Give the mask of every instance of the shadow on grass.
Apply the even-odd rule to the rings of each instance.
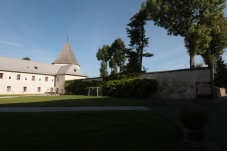
[[[37,151],[41,150],[43,151],[56,150],[63,151],[61,150],[92,151],[145,151],[149,150],[160,151],[166,151],[171,149],[182,137],[182,131],[168,120],[159,114],[148,111],[101,111],[97,112],[75,112],[53,113],[4,113],[0,114],[0,119],[3,124],[0,124],[0,137],[4,139],[0,140],[1,150],[7,150],[9,151],[18,150],[31,151],[29,150]]]
[[[73,107],[94,106],[158,106],[163,104],[151,100],[141,99],[134,99],[120,98],[104,97],[100,97],[73,95],[67,95],[63,96],[22,96],[11,98],[1,98],[0,101],[0,107]]]

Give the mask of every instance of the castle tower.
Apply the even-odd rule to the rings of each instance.
[[[64,66],[69,64],[73,64],[79,68],[80,68],[80,66],[74,54],[68,41],[68,37],[67,40],[63,48],[60,53],[56,59],[53,63],[53,64],[61,66]]]

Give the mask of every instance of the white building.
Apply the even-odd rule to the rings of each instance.
[[[0,94],[42,94],[46,92],[51,92],[62,93],[64,90],[64,85],[66,80],[81,79],[87,78],[87,76],[80,70],[80,66],[69,44],[67,39],[66,43],[64,47],[55,61],[51,64],[42,63],[25,60],[4,57],[0,56]]]

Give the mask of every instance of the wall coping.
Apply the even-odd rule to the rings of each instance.
[[[148,74],[162,73],[171,72],[176,72],[189,71],[203,70],[210,69],[209,67],[201,67],[203,68],[199,68],[189,69],[191,68],[183,69],[169,70],[158,71],[150,72],[143,73],[139,75]]]

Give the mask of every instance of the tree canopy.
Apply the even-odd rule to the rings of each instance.
[[[103,61],[101,62],[100,73],[100,77],[107,77],[108,76],[107,65],[105,61]]]
[[[225,63],[223,59],[221,58],[223,57],[219,57],[217,60],[217,65],[215,66],[217,66],[215,71],[214,84],[219,87],[223,87],[227,88],[227,63]]]
[[[220,57],[224,52],[224,50],[227,46],[227,18],[222,15],[217,18],[213,19],[212,22],[207,22],[210,27],[210,29],[209,36],[212,37],[211,42],[210,40],[209,46],[205,49],[201,55],[203,57],[204,61],[208,66],[212,68],[216,68],[217,64],[217,62]]]
[[[101,61],[100,74],[101,75],[108,75],[108,67],[107,69],[108,63],[111,70],[111,74],[117,74],[118,72],[118,67],[120,68],[120,72],[123,72],[123,70],[126,58],[125,55],[125,50],[126,50],[124,42],[120,39],[122,38],[117,38],[112,44],[111,46],[107,45],[103,45],[102,49],[101,47],[96,54],[97,60]],[[104,67],[105,66],[107,67]]]
[[[186,1],[178,0],[147,0],[146,5],[146,9],[148,13],[149,20],[153,20],[155,25],[162,27],[166,29],[168,34],[171,35],[180,36],[184,37],[185,45],[188,50],[190,57],[190,66],[192,69],[195,65],[194,57],[198,54],[203,54],[205,49],[208,49],[213,38],[211,32],[213,26],[217,22],[216,18],[220,18],[223,14],[223,10],[225,7],[225,0],[190,0]]]
[[[31,59],[29,57],[25,57],[23,58],[22,59],[22,60],[26,60],[30,61]]]
[[[154,55],[150,53],[145,53],[145,47],[147,47],[149,38],[147,37],[146,36],[146,32],[145,28],[146,22],[148,18],[147,12],[143,3],[140,10],[140,11],[133,16],[130,20],[130,22],[126,25],[128,26],[126,29],[128,36],[130,39],[130,45],[129,43],[130,48],[127,52],[129,57],[129,62],[128,66],[132,67],[135,66],[135,72],[141,72],[142,70],[142,61],[143,57],[150,57]],[[139,63],[136,63],[137,62]]]
[[[112,44],[111,46],[111,50],[110,48],[111,52],[110,55],[112,56],[114,61],[119,68],[120,68],[120,72],[124,71],[123,70],[126,59],[125,52],[126,52],[126,48],[124,43],[121,38],[117,38]]]

